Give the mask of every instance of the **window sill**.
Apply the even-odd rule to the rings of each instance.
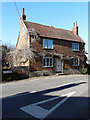
[[[54,50],[54,48],[44,48],[42,49],[49,50]]]
[[[80,65],[71,65],[74,67],[78,67]]]
[[[79,52],[81,50],[71,50],[74,52]]]
[[[43,66],[43,68],[52,68],[54,66]]]

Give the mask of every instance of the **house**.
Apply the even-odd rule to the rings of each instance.
[[[54,26],[48,26],[32,22],[30,22],[26,21],[26,16],[24,13],[24,7],[21,12],[20,23],[20,30],[17,43],[16,46],[16,50],[18,50],[26,48],[33,48],[34,52],[36,52],[38,57],[35,58],[35,60],[31,59],[29,59],[25,62],[20,64],[19,66],[26,67],[28,68],[30,72],[38,71],[42,74],[46,72],[49,73],[54,73],[58,72],[65,73],[75,73],[75,72],[79,73],[83,71],[84,65],[84,59],[85,43],[78,34],[78,29],[77,22],[73,23],[73,26],[71,31],[53,27]],[[17,66],[17,59],[15,62],[15,66]],[[22,57],[21,59],[23,59]]]

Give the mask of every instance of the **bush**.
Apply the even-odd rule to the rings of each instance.
[[[88,72],[88,68],[85,68],[85,74],[89,73]]]
[[[11,68],[8,67],[3,67],[3,70],[7,70]]]
[[[29,77],[25,74],[17,73],[18,72],[15,72],[7,74],[2,74],[2,82],[7,82],[16,80],[20,80],[28,78]]]
[[[30,79],[32,77],[39,77],[40,76],[39,73],[32,72],[30,73],[29,74]]]

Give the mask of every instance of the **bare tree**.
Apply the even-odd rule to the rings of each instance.
[[[14,46],[4,45],[2,45],[2,65],[5,66],[12,66],[12,60],[13,62],[12,57],[12,56],[9,55],[10,53],[14,51]]]

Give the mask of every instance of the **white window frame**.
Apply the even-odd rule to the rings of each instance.
[[[48,49],[53,49],[53,40],[47,39],[43,39],[43,48]],[[50,43],[52,40],[52,48],[50,44]],[[44,42],[45,40],[45,44]]]
[[[79,43],[77,43],[73,42],[72,45],[72,50],[75,51],[79,51]]]
[[[79,58],[74,58],[72,59],[72,66],[79,66]],[[78,60],[78,64],[77,65],[75,61],[73,62],[73,60]],[[73,64],[73,63],[75,63]]]
[[[53,57],[43,57],[42,61],[42,65],[43,68],[46,67],[53,67]],[[49,66],[47,66],[47,59],[49,59]],[[50,59],[52,59],[52,66],[50,66]],[[44,58],[45,60],[45,66],[43,66],[44,65],[43,60]]]

